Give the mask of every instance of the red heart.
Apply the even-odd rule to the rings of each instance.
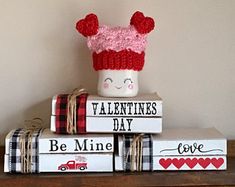
[[[185,162],[191,169],[195,167],[195,165],[198,163],[197,160],[198,162],[197,158],[192,158],[194,159],[187,158],[185,161]]]
[[[222,158],[215,159],[217,158],[213,158],[212,157],[211,162],[217,169],[224,163],[224,159]]]
[[[204,168],[204,169],[207,168],[210,163],[211,163],[211,159],[209,158],[207,158],[203,159],[205,158],[201,158],[197,160],[199,161],[197,162],[201,165],[200,166]]]
[[[142,21],[145,17],[143,13],[139,11],[136,11],[132,16],[130,22],[131,25],[136,25]]]
[[[170,158],[166,159],[162,158],[159,160],[159,163],[162,167],[166,169],[170,166],[172,162]]]
[[[76,28],[78,31],[79,32],[86,37],[89,36],[91,36],[97,34],[99,25],[97,16],[94,14],[90,14],[88,15],[83,19],[79,20],[76,25]]]
[[[134,13],[131,19],[130,24],[134,26],[139,33],[144,34],[148,33],[154,29],[155,24],[153,19],[149,17],[145,17],[143,13],[138,11]]]
[[[183,158],[179,158],[181,159],[174,158],[172,161],[173,165],[177,168],[180,169],[185,163],[185,159]]]

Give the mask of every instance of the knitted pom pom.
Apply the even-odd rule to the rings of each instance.
[[[138,32],[142,34],[146,34],[150,32],[154,29],[155,24],[153,19],[150,17],[145,17],[143,13],[138,11],[136,12],[135,12],[131,18],[130,23],[130,24],[134,26]]]
[[[83,19],[79,20],[76,25],[76,28],[78,32],[82,34],[82,35],[86,37],[89,36],[95,35],[97,34],[99,25],[97,16],[94,14],[90,14],[88,15]]]

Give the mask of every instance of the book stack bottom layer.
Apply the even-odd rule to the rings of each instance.
[[[147,154],[149,165],[152,164],[152,170],[158,171],[163,170],[225,170],[227,166],[227,142],[223,135],[213,128],[208,128],[206,129],[165,129],[163,133],[158,135],[152,135],[152,140],[147,152],[152,154]],[[38,148],[37,152],[38,160],[38,172],[113,172],[114,138],[112,134],[108,135],[100,134],[72,135],[59,135],[52,133],[49,129],[45,129],[38,138]],[[4,172],[12,172],[12,167],[14,168],[14,172],[21,172],[20,151],[18,148],[13,158],[11,153],[12,143],[12,136],[13,130],[6,137]],[[124,136],[128,135],[118,135],[115,154],[114,163],[116,171],[123,171],[127,160],[124,157]],[[134,170],[136,170],[136,166],[134,164]],[[147,160],[142,159],[144,163]],[[128,149],[126,150],[130,153]]]
[[[53,133],[48,129],[44,129],[39,137],[38,144],[38,160],[39,172],[113,172],[113,163],[114,139],[112,134],[108,135],[94,134],[78,135],[57,135]],[[4,172],[11,172],[11,168],[12,164],[10,161],[10,153],[11,149],[9,145],[10,145],[10,138],[13,131],[11,131],[6,138]],[[21,172],[20,164],[15,167],[16,172]]]
[[[207,128],[205,129],[165,129],[162,134],[152,136],[152,158],[153,170],[225,170],[227,166],[227,157],[226,159],[227,151],[227,141],[225,137],[219,132],[213,128]],[[124,166],[125,162],[123,151],[123,136],[118,136],[118,152],[115,156],[115,170],[120,171],[124,170]]]

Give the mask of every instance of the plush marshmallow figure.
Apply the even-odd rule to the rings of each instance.
[[[143,13],[136,11],[133,15],[130,21],[130,25],[127,27],[110,27],[105,25],[99,26],[98,17],[94,14],[88,14],[85,18],[78,21],[75,28],[84,36],[87,37],[87,43],[88,47],[92,52],[93,62],[93,66],[96,71],[98,71],[98,93],[100,96],[111,97],[132,97],[137,95],[139,89],[138,86],[138,72],[142,70],[144,65],[145,50],[147,43],[147,34],[154,29],[154,20],[149,17],[145,17]]]

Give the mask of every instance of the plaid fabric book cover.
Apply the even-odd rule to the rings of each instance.
[[[152,135],[150,134],[144,134],[141,138],[142,145],[141,150],[142,151],[141,156],[142,157],[141,160],[142,161],[141,166],[141,171],[152,171],[153,169],[153,144]],[[137,157],[136,152],[133,156],[132,154],[131,147],[133,143],[134,137],[134,135],[123,135],[123,156],[124,160],[123,165],[124,171],[131,171],[131,157],[134,157],[135,163],[134,161],[135,167],[136,169],[137,167]],[[133,148],[135,149],[135,147],[132,147]]]
[[[56,105],[56,133],[59,134],[68,134],[67,131],[67,112],[68,98],[68,94],[62,94],[57,96]],[[86,133],[86,103],[88,94],[81,94],[81,95],[76,97],[77,110],[76,114],[77,124],[76,128],[77,130],[77,134],[81,134]]]
[[[25,129],[21,128],[17,128],[19,129],[14,130],[10,138],[9,145],[9,172],[13,173],[22,172],[22,162],[23,162],[21,154],[20,137],[21,139],[23,135],[25,139],[25,148],[26,150],[29,146],[28,143],[28,137],[30,132]],[[30,164],[31,166],[31,172],[34,173],[38,173],[39,171],[39,150],[38,152],[39,145],[38,140],[41,133],[43,129],[37,129],[36,131],[35,129],[31,135],[31,155],[29,155],[32,159]]]

